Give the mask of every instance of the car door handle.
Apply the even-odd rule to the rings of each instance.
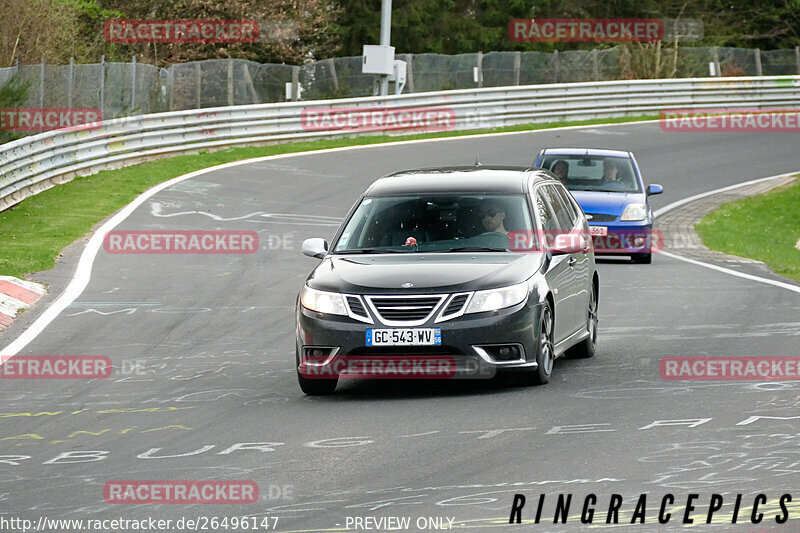
[[[574,257],[570,257],[568,261],[568,265],[571,267],[574,266],[577,261],[578,260]]]

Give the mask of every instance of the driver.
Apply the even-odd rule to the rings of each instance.
[[[616,161],[609,158],[605,158],[603,164],[603,180],[606,182],[613,182],[617,181],[618,173],[618,166]]]
[[[482,226],[486,232],[492,232],[501,233],[507,236],[508,232],[504,226],[504,220],[506,216],[504,208],[497,202],[490,200],[484,202],[481,206],[479,212]]]
[[[566,184],[568,177],[569,165],[567,161],[562,159],[555,162],[552,167],[552,172],[559,178],[562,183]]]

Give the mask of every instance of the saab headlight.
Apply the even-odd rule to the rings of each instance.
[[[466,313],[476,313],[480,312],[493,311],[513,306],[525,301],[528,294],[528,282],[526,281],[518,284],[506,287],[475,292],[465,312]]]
[[[620,219],[622,221],[640,221],[646,219],[646,209],[644,204],[636,203],[634,204],[629,204],[625,209]]]
[[[347,311],[343,296],[337,293],[315,290],[305,285],[301,291],[300,300],[302,305],[307,309],[321,313],[340,315],[347,316]]]

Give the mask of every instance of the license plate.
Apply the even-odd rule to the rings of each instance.
[[[441,345],[441,328],[435,328],[388,329],[374,329],[370,328],[366,330],[366,346],[408,346]]]
[[[590,235],[595,236],[607,236],[608,232],[608,228],[604,226],[589,226],[590,231]]]

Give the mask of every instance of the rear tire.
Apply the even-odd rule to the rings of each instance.
[[[536,362],[539,364],[536,370],[525,374],[524,382],[529,385],[543,385],[549,382],[553,367],[554,360],[553,333],[553,316],[551,307],[549,301],[545,300],[540,313],[537,343]]]
[[[598,305],[597,290],[593,282],[589,301],[587,308],[587,329],[589,333],[588,337],[567,351],[567,356],[574,359],[591,358],[595,354],[597,334],[598,318],[597,311]]]
[[[632,254],[631,257],[633,263],[640,264],[652,264],[652,253],[641,253],[639,254]]]

